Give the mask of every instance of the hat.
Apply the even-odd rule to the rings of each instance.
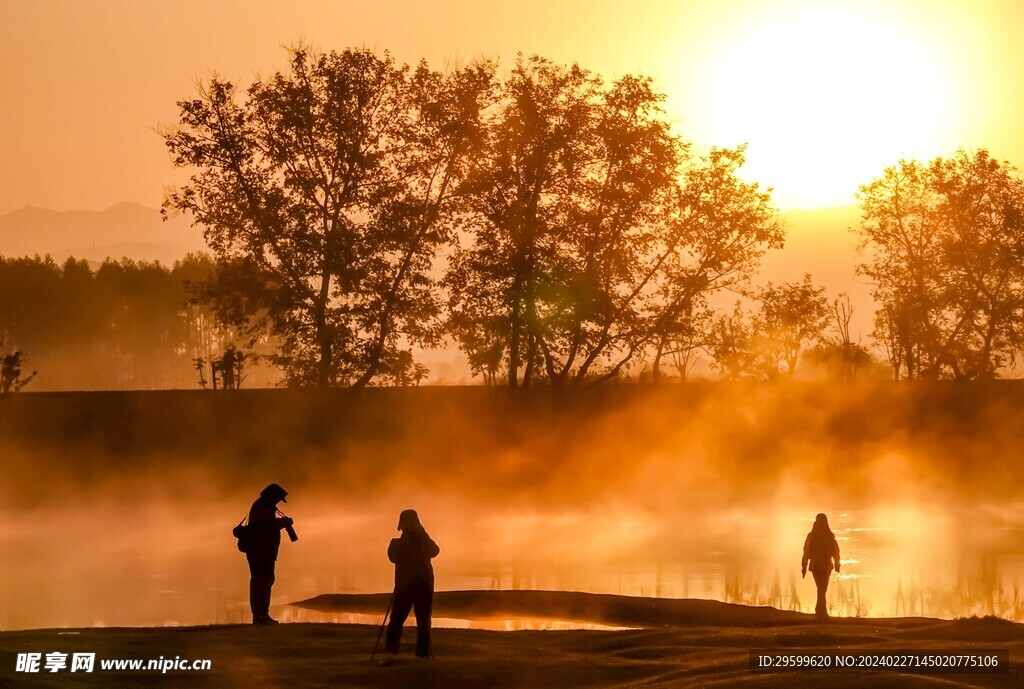
[[[418,517],[416,510],[408,509],[401,512],[397,528],[400,530],[411,527],[415,528],[421,526]]]
[[[279,498],[282,502],[287,502],[286,498],[287,492],[283,487],[276,483],[271,483],[260,493],[261,497],[270,498]]]

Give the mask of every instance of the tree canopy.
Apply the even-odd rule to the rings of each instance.
[[[873,296],[879,304],[875,334],[885,349],[896,378],[992,378],[1013,360],[1024,328],[1024,183],[1010,164],[993,159],[984,149],[973,153],[961,151],[951,158],[937,158],[927,164],[905,159],[859,189],[862,219],[859,231],[867,260],[858,270],[874,282]]]
[[[655,369],[710,293],[746,279],[767,247],[780,246],[783,238],[767,193],[734,174],[743,161],[743,152],[713,149],[705,159],[692,159],[689,145],[673,133],[659,106],[663,99],[649,79],[627,76],[609,84],[576,65],[561,67],[540,58],[521,58],[502,87],[496,113],[486,130],[485,144],[462,188],[466,198],[467,232],[455,251],[446,282],[450,290],[450,327],[475,369],[492,380],[503,376],[513,388],[537,382],[564,384],[611,379],[645,356],[653,356]]]
[[[747,279],[765,249],[782,244],[782,234],[767,192],[736,177],[744,152],[713,149],[702,159],[690,156],[690,146],[675,134],[660,107],[664,97],[648,78],[627,75],[609,84],[576,64],[560,66],[540,57],[519,58],[506,78],[498,80],[494,63],[484,62],[440,73],[421,63],[413,69],[364,49],[320,54],[299,46],[290,50],[290,69],[257,80],[244,91],[216,77],[201,87],[198,98],[179,102],[180,122],[162,132],[176,165],[193,170],[188,184],[166,196],[165,212],[187,211],[203,228],[221,268],[206,292],[222,318],[240,330],[268,331],[280,345],[272,356],[291,384],[329,386],[417,380],[424,376],[412,348],[436,344],[445,332],[455,338],[476,372],[495,382],[501,376],[512,388],[537,382],[565,384],[613,378],[634,363],[652,355],[655,369],[711,293]],[[445,268],[441,250],[453,247]]]
[[[320,54],[299,46],[290,50],[290,69],[257,80],[244,92],[216,76],[200,89],[199,98],[179,102],[180,123],[162,132],[175,164],[193,170],[189,183],[167,195],[165,212],[186,211],[203,227],[207,241],[220,262],[243,262],[258,279],[253,299],[242,302],[229,292],[211,295],[246,305],[245,313],[238,313],[237,327],[268,327],[280,344],[272,356],[292,385],[366,385],[373,379],[393,380],[410,375],[409,346],[436,342],[439,304],[431,270],[437,248],[453,229],[447,222],[454,183],[461,177],[492,90],[493,66],[486,62],[442,74],[422,63],[414,69],[364,49]]]

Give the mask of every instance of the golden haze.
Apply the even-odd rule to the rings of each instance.
[[[637,70],[654,76],[667,95],[667,109],[682,134],[699,146],[749,144],[747,176],[775,188],[778,206],[787,209],[849,203],[857,186],[903,155],[927,158],[963,147],[985,147],[1011,162],[1024,160],[1024,140],[1017,125],[1024,115],[1024,88],[1015,76],[1024,61],[1024,49],[1015,28],[1024,20],[1024,5],[1008,0],[981,2],[827,2],[800,0],[703,2],[664,0],[630,3],[532,0],[499,4],[463,1],[358,3],[312,2],[285,5],[268,1],[237,3],[44,0],[32,3],[5,3],[0,9],[0,85],[8,103],[0,112],[0,164],[5,174],[0,190],[0,214],[28,204],[58,209],[101,209],[125,200],[158,206],[165,186],[176,181],[155,125],[175,121],[175,101],[193,94],[195,81],[215,71],[243,83],[282,64],[285,55],[280,46],[302,39],[326,49],[355,45],[390,50],[403,62],[425,58],[438,66],[488,56],[510,64],[517,52],[538,53],[560,62],[574,61],[610,77]]]

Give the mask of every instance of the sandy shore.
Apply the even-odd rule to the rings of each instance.
[[[646,612],[645,628],[616,631],[539,631],[497,632],[457,629],[435,629],[434,659],[421,661],[405,653],[389,667],[376,667],[368,661],[378,628],[369,625],[291,624],[274,627],[232,626],[17,631],[0,633],[0,687],[171,687],[232,688],[444,687],[603,688],[643,686],[702,687],[1024,687],[1024,626],[990,618],[948,621],[919,618],[883,619],[844,619],[818,625],[802,614],[705,601],[644,599],[547,592],[452,592],[438,595],[439,611],[455,617],[462,605],[489,606],[490,614],[503,615],[515,606],[522,615],[575,610],[596,623],[623,624]],[[810,647],[841,649],[845,654],[859,650],[935,649],[1010,649],[1010,675],[924,675],[830,672],[826,674],[755,673],[748,669],[749,649],[797,649]],[[109,671],[25,674],[14,672],[18,652],[96,652],[97,659],[208,658],[213,662],[210,671]],[[303,603],[323,610],[378,611],[382,596],[322,597]],[[415,630],[407,627],[403,647],[410,650]]]

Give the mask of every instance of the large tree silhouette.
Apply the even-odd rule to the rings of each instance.
[[[511,388],[529,384],[539,374],[553,319],[563,317],[567,304],[560,303],[566,295],[571,268],[564,248],[574,192],[586,182],[595,153],[593,136],[601,83],[580,67],[562,68],[540,57],[520,58],[503,86],[500,112],[488,122],[484,144],[464,186],[469,217],[466,247],[457,246],[446,282],[451,294],[451,328],[476,371],[484,374],[497,368],[507,376]]]
[[[609,87],[577,65],[562,67],[538,57],[520,58],[503,87],[499,113],[491,119],[486,143],[464,187],[469,221],[468,246],[457,248],[447,280],[451,293],[451,327],[475,369],[492,379],[499,369],[513,388],[542,379],[555,383],[584,380],[599,360],[628,359],[643,340],[639,330],[637,268],[649,246],[651,216],[671,184],[680,149],[664,122],[656,117],[661,98],[647,80],[627,76]]]
[[[663,98],[646,78],[626,76],[608,85],[576,65],[561,67],[539,57],[520,58],[502,89],[497,115],[490,120],[483,146],[461,190],[466,200],[467,231],[454,254],[447,281],[450,292],[450,327],[475,370],[493,383],[501,374],[513,389],[542,381],[557,385],[607,380],[652,349],[656,368],[675,340],[692,329],[692,317],[707,295],[747,277],[764,249],[782,241],[767,194],[735,177],[743,151],[712,150],[705,160],[689,160],[688,145],[673,134],[659,107]]]
[[[1024,299],[1024,186],[1015,169],[990,157],[986,150],[972,153],[961,151],[951,158],[937,158],[927,165],[912,160],[902,161],[860,189],[862,219],[859,230],[867,260],[858,270],[875,282],[873,294],[881,307],[876,315],[876,336],[885,347],[896,377],[973,379],[993,377],[1011,361],[1020,344]]]
[[[176,165],[194,170],[188,184],[167,196],[164,212],[188,211],[202,228],[221,265],[250,266],[252,294],[242,295],[213,291],[210,296],[246,307],[234,324],[240,328],[268,325],[280,344],[271,359],[283,369],[290,385],[365,385],[375,380],[404,380],[415,366],[409,347],[436,342],[439,301],[430,272],[438,246],[448,238],[452,193],[480,130],[480,114],[490,98],[493,66],[481,63],[442,75],[421,64],[414,70],[365,49],[317,54],[301,47],[290,50],[290,69],[256,81],[244,92],[216,76],[200,89],[199,98],[179,102],[180,124],[162,132]],[[221,284],[238,286],[242,281],[228,280]]]
[[[760,259],[769,248],[782,248],[784,233],[768,191],[740,179],[737,172],[745,161],[744,148],[734,149],[712,149],[705,159],[692,163],[678,183],[675,201],[656,239],[657,252],[651,267],[658,272],[651,323],[653,348],[653,379],[659,379],[662,358],[667,354],[691,346],[692,332],[711,329],[711,322],[700,323],[695,320],[713,318],[707,304],[709,296],[723,290],[739,290],[756,272]]]

